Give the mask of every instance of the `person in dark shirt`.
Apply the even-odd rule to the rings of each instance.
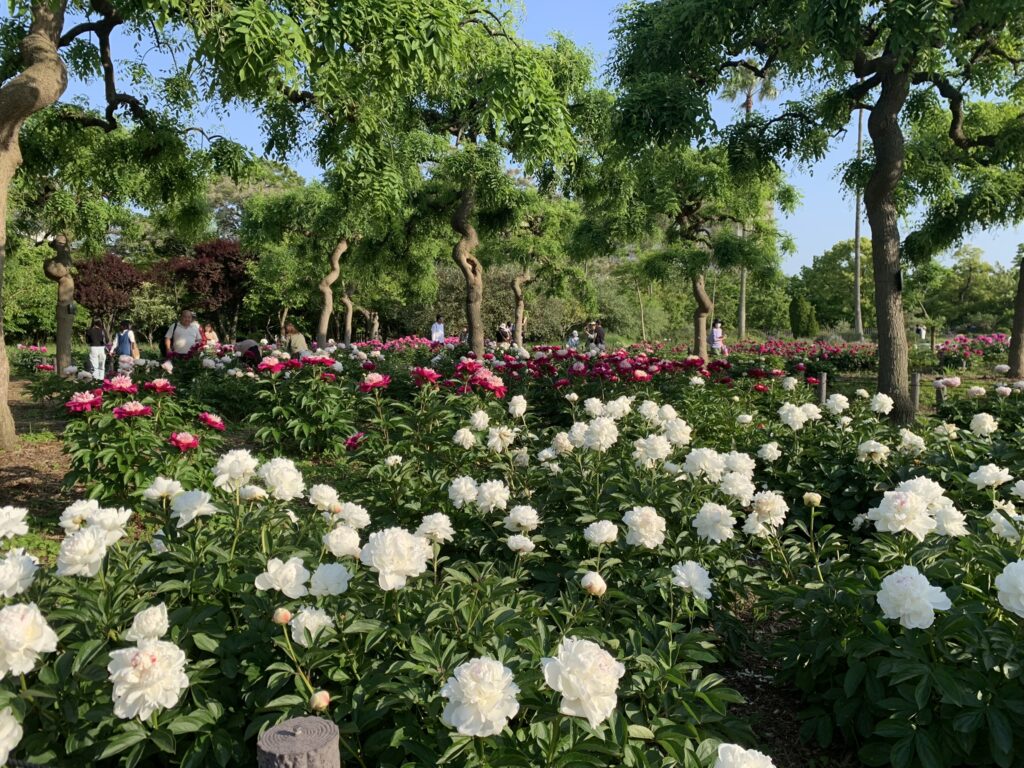
[[[101,380],[105,378],[105,370],[108,342],[106,334],[98,318],[94,318],[91,325],[86,332],[86,341],[89,348],[89,357],[90,371],[95,379]]]
[[[599,351],[604,351],[605,347],[605,330],[600,321],[597,321],[594,333],[594,344]]]

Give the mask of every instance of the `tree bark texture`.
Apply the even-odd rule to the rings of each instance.
[[[748,273],[746,267],[741,267],[739,271],[739,286],[737,339],[741,340],[746,337],[747,288],[747,283]]]
[[[479,242],[478,234],[470,220],[475,209],[475,194],[472,188],[467,186],[462,192],[458,206],[451,220],[451,227],[461,236],[453,249],[453,259],[460,269],[464,277],[466,287],[465,308],[470,347],[478,359],[482,358],[484,351],[484,330],[482,320],[483,278],[483,267],[474,254]]]
[[[703,273],[696,273],[691,278],[692,289],[696,304],[694,315],[694,335],[693,354],[698,356],[705,360],[709,360],[707,336],[707,319],[714,309],[714,305],[705,289],[705,277]]]
[[[647,335],[645,314],[643,298],[639,284],[636,285],[636,290],[638,301],[640,325],[641,325],[641,333],[643,342],[647,343]]]
[[[344,345],[349,346],[352,342],[354,304],[347,289],[342,292],[340,299],[344,309],[343,318],[343,322],[342,337]]]
[[[1024,378],[1024,260],[1018,268],[1018,283],[1014,301],[1014,310],[1008,363],[1010,367],[1010,376],[1019,379]]]
[[[333,311],[333,285],[340,275],[340,261],[342,256],[348,249],[348,238],[342,238],[338,242],[331,253],[329,259],[329,270],[319,283],[319,289],[323,298],[316,336],[317,345],[322,349],[326,347],[329,324]]]
[[[0,87],[0,449],[7,450],[15,445],[15,426],[8,402],[9,388],[9,369],[3,325],[3,270],[6,254],[8,208],[10,184],[22,160],[19,142],[20,130],[25,121],[34,114],[52,105],[61,97],[67,86],[67,70],[57,51],[57,46],[63,27],[66,2],[48,2],[41,0],[33,4],[29,32],[21,42],[21,57],[24,68]]]
[[[861,298],[862,294],[861,231],[861,189],[856,190],[855,203],[854,252],[854,332],[858,341],[865,341],[862,312],[862,303]],[[857,154],[858,160],[861,154],[863,125],[863,110],[858,110]]]
[[[906,73],[890,71],[883,76],[879,97],[868,119],[868,129],[875,152],[875,165],[864,192],[865,211],[871,229],[879,364],[878,390],[894,399],[893,420],[899,423],[908,423],[913,419],[914,411],[909,389],[909,353],[900,286],[900,236],[898,226],[898,213],[894,193],[903,173],[905,157],[904,137],[898,118],[909,94],[910,78]]]
[[[56,282],[57,293],[56,306],[56,369],[61,373],[71,364],[74,320],[73,310],[75,285],[72,270],[72,263],[70,243],[65,235],[59,234],[49,243],[55,252],[54,256],[45,260],[43,266],[44,275],[49,279]],[[108,319],[105,326],[110,324]]]
[[[525,320],[526,316],[525,307],[525,286],[534,279],[532,273],[528,268],[521,273],[514,276],[512,280],[512,287],[514,299],[514,321],[515,325],[514,336],[514,341],[516,345],[522,346],[525,326]]]

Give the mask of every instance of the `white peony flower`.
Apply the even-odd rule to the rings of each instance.
[[[788,402],[782,405],[778,410],[778,414],[782,422],[793,430],[798,431],[802,429],[807,421],[807,417],[800,407]]]
[[[917,456],[923,453],[926,449],[926,445],[924,439],[920,436],[905,428],[900,430],[901,440],[897,448],[900,453],[909,456]]]
[[[566,400],[571,403],[575,403],[579,400],[579,395],[573,391],[565,395]]]
[[[883,532],[909,531],[918,541],[922,540],[937,527],[936,519],[929,513],[927,500],[916,493],[909,491],[890,491],[885,493],[879,505],[869,510],[867,517],[874,522],[877,530]]]
[[[985,388],[980,386],[970,386],[967,391],[967,395],[972,398],[980,398],[985,396],[986,392]]]
[[[755,494],[752,500],[752,510],[745,522],[744,530],[747,534],[762,537],[774,533],[784,522],[789,509],[788,505],[782,496],[772,491],[763,491]]]
[[[756,488],[749,476],[741,472],[725,472],[719,485],[719,490],[724,494],[736,500],[744,507],[748,505],[756,492]]]
[[[974,484],[979,490],[990,487],[997,487],[1011,481],[1012,477],[1007,470],[994,464],[987,464],[981,466],[969,475],[968,480]]]
[[[552,689],[562,694],[559,712],[566,715],[586,718],[594,729],[611,715],[617,705],[617,690],[620,678],[625,674],[625,667],[610,654],[592,641],[573,637],[562,639],[554,658],[547,657],[542,659],[542,670],[545,682]]]
[[[107,546],[111,546],[126,535],[125,527],[132,514],[132,510],[123,508],[101,508],[95,512],[87,522],[88,527],[94,527],[100,529],[104,532]]]
[[[176,707],[182,693],[190,685],[185,671],[186,659],[184,652],[173,643],[160,640],[142,640],[136,646],[111,652],[108,667],[109,679],[113,684],[114,715],[123,719],[148,720],[155,711]]]
[[[488,449],[496,453],[503,453],[512,445],[515,440],[517,432],[515,429],[502,425],[503,426],[492,427],[488,430],[487,445]]]
[[[471,429],[464,427],[457,430],[453,438],[454,443],[463,449],[467,450],[475,446],[477,442],[476,436]]]
[[[941,589],[930,584],[927,579],[916,567],[907,565],[883,579],[877,600],[885,618],[898,619],[903,627],[910,629],[926,629],[934,623],[934,610],[945,610],[951,608],[951,602]]]
[[[889,456],[890,450],[886,445],[874,440],[868,440],[861,443],[858,447],[858,461],[866,462],[876,464],[884,464]]]
[[[80,530],[65,537],[61,544],[57,560],[57,576],[77,576],[95,577],[103,563],[107,548],[105,532],[101,529],[88,527]]]
[[[748,425],[752,423],[753,419],[752,415],[748,414],[741,414],[737,416],[736,421],[737,424],[743,426]]]
[[[510,491],[503,481],[499,480],[490,480],[480,484],[477,489],[476,504],[479,509],[484,512],[488,512],[498,509],[505,510],[510,496]]]
[[[801,412],[807,421],[821,420],[821,411],[819,407],[812,403],[803,403],[800,407]]]
[[[973,433],[980,437],[988,437],[993,434],[998,430],[999,422],[990,414],[982,412],[974,414],[970,423],[970,428]]]
[[[632,404],[635,398],[626,396],[621,396],[605,404],[603,415],[617,421],[623,418],[631,412]]]
[[[295,556],[285,562],[277,558],[271,558],[267,563],[267,570],[256,577],[254,583],[256,588],[261,591],[276,590],[293,599],[308,595],[306,584],[310,577],[309,571],[305,568],[302,560]]]
[[[850,405],[849,400],[845,395],[836,393],[829,396],[824,405],[829,412],[834,415],[839,415],[848,409]]]
[[[303,478],[292,460],[279,457],[268,461],[259,468],[258,475],[273,498],[282,501],[288,501],[302,497],[305,487]]]
[[[23,730],[21,725],[15,717],[13,711],[10,707],[5,707],[0,713],[0,765],[6,765],[10,754],[20,742],[23,736]]]
[[[215,477],[214,486],[218,488],[225,488],[229,490],[236,490],[247,484],[257,470],[258,462],[247,450],[238,449],[229,451],[221,456],[213,470]]]
[[[334,557],[351,557],[358,558],[361,550],[358,531],[346,525],[339,525],[323,536],[323,544]]]
[[[416,536],[422,537],[433,543],[440,544],[446,542],[452,541],[454,537],[454,529],[450,519],[445,513],[433,513],[424,516],[420,524],[415,533]]]
[[[597,452],[605,452],[614,445],[618,438],[618,430],[617,426],[612,418],[602,416],[592,420],[588,426],[584,438],[584,447]]]
[[[617,539],[618,529],[614,522],[606,520],[599,520],[587,525],[584,530],[584,539],[592,546],[600,546],[613,543]]]
[[[378,581],[381,589],[389,591],[405,587],[408,579],[419,575],[426,571],[428,562],[433,556],[432,548],[427,540],[398,527],[394,527],[371,533],[360,555],[360,561],[378,574]]]
[[[664,518],[658,515],[654,507],[644,506],[636,506],[627,511],[623,516],[623,521],[627,527],[626,543],[635,546],[641,546],[648,549],[655,549],[663,543],[665,538],[666,522]]]
[[[515,418],[519,418],[523,416],[527,409],[527,400],[521,395],[515,395],[509,400],[508,411],[511,416]]]
[[[1024,560],[1018,560],[1006,565],[1003,570],[994,580],[999,602],[1004,609],[1024,619]]]
[[[596,597],[600,597],[604,595],[607,589],[606,582],[600,574],[594,571],[587,571],[581,578],[580,582],[583,589],[589,594]]]
[[[9,675],[22,675],[32,671],[41,654],[55,652],[57,648],[58,638],[34,603],[19,603],[0,608],[0,680]]]
[[[134,642],[146,640],[156,640],[162,637],[169,631],[170,625],[166,604],[162,603],[150,607],[141,611],[134,616],[132,626],[124,635],[124,639]]]
[[[711,590],[713,583],[707,570],[695,561],[689,560],[682,563],[678,563],[672,566],[672,575],[671,583],[703,600],[710,600],[712,595]]]
[[[537,528],[540,523],[539,515],[533,507],[526,505],[518,505],[513,507],[503,521],[505,528],[510,531],[517,532],[529,532]]]
[[[690,451],[683,463],[683,471],[694,478],[706,477],[709,482],[716,483],[720,482],[726,469],[726,458],[713,449],[709,448],[697,448]]]
[[[637,413],[652,427],[660,425],[661,421],[659,404],[651,400],[644,400],[637,409]]]
[[[564,455],[572,453],[575,447],[573,442],[566,432],[558,432],[551,441],[551,448],[556,455]]]
[[[332,596],[344,593],[347,589],[352,576],[351,572],[343,565],[335,563],[323,563],[317,567],[310,580],[309,594],[316,596]]]
[[[592,418],[597,418],[605,415],[605,407],[602,401],[594,396],[584,401],[584,408],[587,414]]]
[[[720,744],[718,748],[717,757],[713,768],[776,768],[770,757],[756,750],[746,749],[734,744]]]
[[[758,457],[765,461],[765,462],[772,463],[778,460],[783,455],[777,442],[769,442],[761,446],[757,453]]]
[[[466,505],[471,504],[476,502],[478,495],[478,486],[475,480],[467,476],[461,476],[454,479],[449,486],[448,496],[454,507],[458,509]]]
[[[91,499],[75,501],[63,510],[59,523],[66,533],[72,533],[80,530],[88,525],[92,518],[101,509],[97,500]]]
[[[517,554],[528,554],[533,551],[536,547],[535,543],[527,536],[520,534],[515,534],[507,537],[506,544],[509,549]]]
[[[332,505],[336,505],[341,504],[337,490],[330,486],[325,484],[317,484],[310,487],[308,499],[310,504],[320,511],[328,511]]]
[[[567,433],[567,437],[571,443],[576,448],[580,448],[584,446],[586,438],[586,434],[590,424],[583,422],[575,422]]]
[[[793,391],[797,388],[798,382],[796,378],[789,376],[782,378],[780,384],[781,388],[785,391]]]
[[[933,431],[936,436],[952,440],[958,439],[958,427],[954,424],[948,423],[944,423],[935,427]]]
[[[0,594],[7,598],[11,598],[25,591],[32,585],[38,566],[38,560],[34,556],[26,554],[23,548],[16,548],[9,551],[0,562]]]
[[[1019,525],[1024,521],[1024,517],[1017,512],[1012,502],[1002,502],[997,499],[994,503],[995,508],[986,516],[986,520],[991,524],[993,533],[1001,538],[1014,543],[1020,540]]]
[[[704,387],[706,383],[705,379],[699,375],[694,375],[689,380],[690,385],[696,387]]]
[[[894,406],[894,402],[893,398],[886,394],[882,393],[877,393],[871,400],[870,405],[870,409],[874,412],[881,415],[886,415],[890,413]]]
[[[734,534],[735,519],[729,509],[722,505],[711,502],[705,502],[693,520],[691,526],[695,528],[699,538],[720,543],[733,538]]]
[[[403,457],[397,454],[393,454],[386,457],[384,463],[386,467],[393,468],[399,466],[403,463]]]
[[[265,500],[268,496],[267,491],[260,486],[252,485],[244,485],[238,490],[239,500],[246,502],[253,502]]]
[[[17,507],[8,505],[0,507],[0,539],[5,539],[10,538],[16,535],[25,535],[28,531],[28,524],[24,521],[29,511],[25,508]]]
[[[638,467],[652,468],[669,457],[672,451],[672,446],[667,438],[661,435],[649,435],[648,437],[635,440],[632,456]]]
[[[211,516],[221,511],[211,503],[211,495],[204,491],[195,490],[180,493],[171,500],[171,519],[177,519],[177,527],[181,529],[200,516]]]
[[[448,700],[441,717],[443,723],[465,736],[486,737],[499,734],[520,709],[517,699],[519,691],[510,669],[493,659],[479,656],[457,666],[440,691],[441,696]]]
[[[489,416],[484,410],[477,410],[470,416],[470,425],[473,430],[478,431],[482,431],[488,428],[490,421]]]
[[[690,444],[692,433],[692,429],[688,423],[681,419],[674,417],[663,420],[662,425],[662,429],[663,433],[670,443],[675,446],[682,446]]]
[[[176,480],[158,476],[153,481],[143,492],[143,498],[149,501],[160,501],[173,498],[184,490],[182,484]]]

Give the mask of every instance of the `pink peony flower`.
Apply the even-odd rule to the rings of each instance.
[[[152,408],[137,401],[131,400],[118,407],[114,408],[113,414],[116,419],[123,419],[141,417],[147,417],[152,415]]]
[[[359,385],[359,391],[363,393],[367,393],[375,389],[380,389],[387,388],[390,383],[390,376],[380,374],[375,372],[372,372],[367,374]]]
[[[365,432],[357,432],[346,439],[345,444],[346,451],[353,452],[358,449],[365,438]]]
[[[197,436],[187,432],[173,432],[167,441],[173,446],[184,452],[195,449],[199,447],[199,440]]]
[[[214,414],[207,412],[202,412],[198,414],[198,420],[204,425],[217,431],[225,431],[225,423],[222,418]]]
[[[103,382],[103,387],[104,391],[111,392],[129,394],[134,394],[138,392],[138,388],[127,375],[120,374],[112,377],[108,380]]]
[[[96,389],[91,391],[78,392],[72,395],[69,401],[64,404],[67,410],[72,413],[88,412],[95,408],[99,408],[102,403],[102,389]]]
[[[158,378],[144,384],[145,389],[156,393],[165,394],[173,394],[177,389],[165,378]]]

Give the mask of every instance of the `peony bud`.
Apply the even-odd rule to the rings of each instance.
[[[803,501],[806,506],[813,507],[817,507],[821,505],[822,499],[821,495],[815,492],[809,492],[804,493]]]
[[[287,608],[279,607],[273,612],[273,623],[280,625],[286,625],[292,620],[292,613]]]
[[[601,575],[597,572],[589,571],[581,579],[581,584],[585,591],[596,597],[601,597],[606,593],[607,586]]]
[[[322,711],[327,709],[330,703],[330,696],[328,692],[323,689],[312,694],[310,698],[309,705],[310,709],[314,711]]]

